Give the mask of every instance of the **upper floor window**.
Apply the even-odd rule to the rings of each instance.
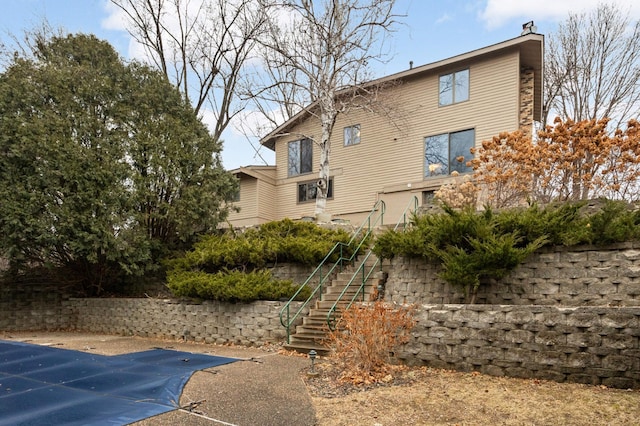
[[[313,201],[316,199],[317,191],[317,184],[318,180],[311,181],[298,183],[298,202],[300,203]],[[328,185],[327,198],[329,199],[333,198],[333,179],[331,176],[328,181]]]
[[[302,139],[297,141],[289,142],[288,147],[288,176],[294,176],[312,172],[313,150],[312,141],[309,139]]]
[[[344,128],[344,146],[348,146],[358,144],[360,143],[360,125],[359,124],[351,126]]]
[[[455,171],[459,173],[466,173],[472,171],[472,168],[467,166],[467,162],[472,160],[473,156],[470,151],[473,147],[475,142],[475,133],[474,129],[425,137],[425,177],[444,175],[448,175]]]
[[[442,106],[469,100],[469,69],[465,69],[457,72],[444,75],[441,75],[439,79],[439,105]]]

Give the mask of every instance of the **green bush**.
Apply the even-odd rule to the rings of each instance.
[[[607,244],[640,239],[640,210],[633,211],[628,208],[625,202],[605,200],[600,210],[588,218],[586,226],[590,229],[588,242],[592,244]]]
[[[346,244],[351,237],[346,231],[326,229],[309,222],[299,222],[286,219],[279,221],[266,223],[255,229],[250,229],[240,235],[229,231],[221,235],[209,235],[194,245],[194,249],[181,258],[174,259],[168,262],[169,267],[185,269],[197,268],[209,272],[215,272],[224,268],[232,270],[236,269],[249,270],[264,268],[269,264],[287,262],[308,265],[318,264],[327,254],[336,243],[341,242]],[[346,255],[352,254],[348,249]]]
[[[413,226],[404,233],[388,232],[379,237],[373,250],[381,257],[391,257],[398,255],[413,257],[420,257],[441,262],[443,270],[440,276],[451,284],[461,287],[472,302],[482,280],[486,278],[500,278],[519,264],[532,252],[544,244],[545,238],[541,236],[525,243],[516,229],[506,232],[500,231],[498,216],[490,209],[477,213],[472,207],[459,211],[443,205],[444,213],[414,217],[412,222]]]
[[[345,230],[330,230],[309,222],[298,222],[286,219],[281,221],[267,223],[240,234],[229,231],[219,235],[209,235],[194,245],[193,250],[182,256],[166,261],[168,273],[168,286],[175,295],[227,301],[274,300],[292,297],[298,288],[290,282],[273,280],[265,269],[271,264],[283,262],[313,265],[320,263],[337,242],[345,243],[343,255],[349,257],[354,249],[346,246],[351,237]],[[309,297],[310,291],[305,288],[300,292],[299,296]]]
[[[225,270],[214,273],[208,273],[200,271],[175,271],[168,276],[168,286],[174,295],[181,297],[189,297],[230,302],[250,302],[258,300],[271,300],[290,299],[298,291],[299,287],[289,280],[276,280],[271,277],[271,273],[267,270],[247,272]],[[298,292],[297,300],[304,300],[310,296],[311,288],[305,287]]]
[[[387,231],[377,239],[374,250],[379,257],[390,258],[399,255],[409,257],[420,257],[440,262],[443,270],[440,276],[448,282],[463,288],[472,298],[481,282],[487,278],[501,278],[525,259],[533,251],[545,245],[607,244],[640,239],[640,211],[630,209],[628,204],[622,201],[600,200],[594,208],[585,202],[572,202],[550,205],[543,208],[533,204],[527,208],[511,209],[495,213],[490,209],[480,212],[470,209],[458,211],[444,205],[442,213],[413,217],[411,228],[404,232]]]
[[[501,211],[496,218],[498,228],[501,233],[518,233],[522,239],[522,244],[526,244],[544,236],[548,245],[560,245],[569,246],[586,243],[589,239],[589,230],[587,226],[587,220],[581,212],[586,207],[586,202],[556,203],[540,208],[536,203],[526,208],[517,208]]]

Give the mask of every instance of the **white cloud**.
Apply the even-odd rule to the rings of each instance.
[[[101,25],[104,28],[110,30],[115,30],[126,31],[127,16],[125,12],[120,8],[109,1],[104,4],[104,8],[107,14],[106,18],[102,20]]]
[[[436,20],[436,24],[440,24],[452,20],[452,17],[448,14],[446,13]]]
[[[579,2],[575,0],[537,0],[533,1],[511,0],[487,0],[486,7],[479,12],[479,17],[490,30],[498,28],[505,24],[510,20],[516,18],[521,18],[524,22],[529,20],[540,21],[546,20],[555,21],[561,21],[565,20],[569,13],[578,13],[588,11],[597,7],[604,0],[580,0]],[[635,19],[640,18],[640,2],[629,0],[606,0],[605,2],[611,4],[616,4],[624,12],[629,11],[631,16]]]

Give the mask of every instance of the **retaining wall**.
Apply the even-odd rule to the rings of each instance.
[[[398,303],[417,304],[417,323],[410,342],[403,347],[398,356],[407,363],[517,377],[528,377],[604,385],[621,388],[640,388],[640,247],[635,243],[609,247],[555,248],[536,253],[504,280],[485,283],[474,306],[459,304],[464,295],[438,278],[436,265],[416,259],[394,259],[390,267],[385,292],[386,300]],[[45,286],[0,287],[0,331],[69,329],[83,331],[250,345],[285,341],[285,331],[279,323],[279,312],[284,302],[257,302],[249,304],[229,304],[217,302],[196,303],[166,299],[76,299]],[[275,275],[284,278],[305,276],[306,272],[283,266]]]
[[[466,371],[479,371],[489,375],[576,382],[620,388],[640,388],[640,307],[557,307],[549,306],[449,305],[420,305],[411,339],[397,356],[408,364]]]
[[[135,298],[71,298],[58,295],[54,292],[43,293],[33,288],[12,293],[14,297],[7,299],[3,298],[0,304],[0,331],[69,330],[121,335],[176,339],[220,344],[232,343],[250,346],[281,342],[286,339],[286,332],[280,323],[279,313],[285,302],[261,301],[243,304],[237,304],[209,301],[197,303],[173,299]],[[291,307],[292,313],[300,307],[301,302],[294,302]]]
[[[232,343],[250,346],[258,346],[268,342],[274,343],[286,340],[286,331],[280,323],[279,314],[284,302],[261,301],[243,304],[235,304],[211,301],[197,303],[165,299],[71,299],[64,304],[73,312],[74,323],[70,328],[74,330],[90,332],[185,340],[219,344]],[[295,302],[291,308],[296,309],[300,306],[300,302]]]
[[[467,371],[476,371],[499,376],[527,377],[605,385],[622,388],[640,388],[640,246],[635,242],[606,247],[587,246],[567,248],[559,247],[542,250],[534,254],[501,281],[489,280],[479,288],[475,305],[464,305],[465,296],[459,288],[452,287],[439,277],[440,265],[420,259],[398,258],[392,260],[385,289],[385,300],[397,303],[417,305],[417,324],[412,333],[412,338],[399,355],[406,363]]]
[[[10,286],[0,284],[0,330],[7,331],[38,330],[52,331],[53,330],[68,329],[74,322],[71,308],[64,302],[70,299],[70,294],[56,287],[40,284],[34,284]]]
[[[492,280],[482,283],[477,295],[476,303],[519,305],[590,306],[640,306],[640,243],[626,243],[607,247],[588,246],[567,248],[561,247],[544,249],[531,255],[528,259],[500,281]],[[385,291],[386,299],[398,303],[421,304],[464,303],[465,297],[461,290],[448,284],[438,276],[440,266],[425,260],[399,257],[392,260]]]

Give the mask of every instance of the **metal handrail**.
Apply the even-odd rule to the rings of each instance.
[[[419,203],[417,196],[413,196],[407,206],[404,210],[400,218],[393,229],[395,232],[402,222],[402,224],[404,230],[409,222],[409,213],[414,214],[417,212]]]
[[[321,262],[283,307],[280,312],[280,322],[282,326],[286,328],[287,342],[290,344],[291,326],[311,301],[318,295],[322,298],[322,286],[332,275],[337,267],[341,272],[343,264],[348,263],[353,263],[360,250],[372,231],[373,227],[378,225],[378,220],[382,226],[386,206],[383,200],[379,200],[374,205],[371,211],[352,236],[348,243],[338,242],[334,246]],[[303,288],[309,285],[318,275],[318,284],[311,294],[302,304],[292,316],[291,311],[291,305],[299,295]],[[360,240],[349,257],[344,257],[344,250],[353,245],[357,238],[365,228],[365,224],[367,228],[367,232]],[[323,268],[339,251],[339,256],[335,263],[329,269],[323,276]],[[376,219],[372,222],[372,218],[376,212],[380,212]]]
[[[362,279],[358,288],[355,294],[347,304],[345,310],[349,309],[356,300],[362,295],[362,301],[364,301],[365,293],[365,286],[371,275],[379,264],[382,270],[382,265],[380,259],[377,259],[367,273],[366,271],[366,263],[373,252],[371,247],[362,262],[358,267],[351,278],[334,303],[327,314],[327,324],[330,330],[335,330],[336,325],[336,321],[335,317],[339,304],[348,290],[351,286],[358,275],[362,271]],[[401,223],[403,226],[403,232],[407,228],[409,212],[414,215],[418,208],[418,199],[415,195],[410,201],[392,231],[396,231]]]
[[[372,253],[371,249],[365,257],[354,273],[352,277],[341,292],[336,301],[329,310],[327,314],[327,324],[330,330],[335,330],[336,322],[335,316],[339,303],[358,276],[360,271],[362,271],[362,279],[356,292],[345,308],[345,310],[349,309],[354,302],[361,296],[363,302],[365,295],[365,285],[371,275],[378,265],[382,265],[378,258],[374,263],[368,273],[365,273],[365,269],[366,263]]]

